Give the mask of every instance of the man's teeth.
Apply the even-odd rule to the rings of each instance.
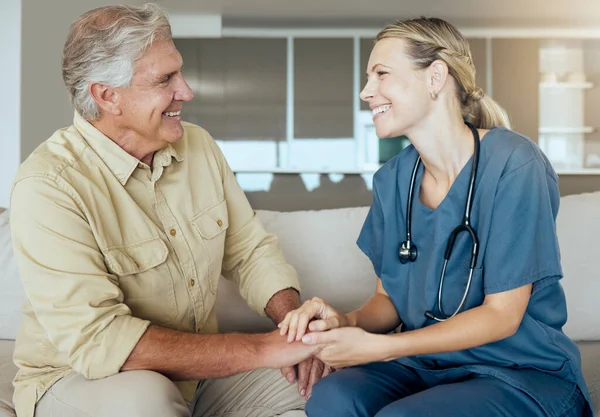
[[[181,112],[182,111],[179,111],[175,112],[164,112],[163,114],[167,116],[172,117],[179,116]]]
[[[381,106],[374,109],[372,111],[373,116],[375,116],[377,115],[385,112],[391,108],[391,105],[383,105],[385,106]]]

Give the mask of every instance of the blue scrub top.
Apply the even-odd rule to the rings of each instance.
[[[533,288],[528,307],[516,334],[503,340],[474,348],[455,352],[416,356],[396,359],[405,365],[435,372],[462,369],[469,372],[492,375],[522,390],[535,399],[549,416],[555,415],[556,396],[572,394],[576,383],[588,402],[587,416],[592,416],[590,396],[581,372],[581,362],[578,347],[561,330],[567,319],[565,295],[559,281],[562,276],[555,221],[559,205],[558,177],[541,151],[531,140],[503,127],[497,127],[490,130],[482,139],[471,219],[479,239],[479,256],[469,292],[462,311],[480,306],[486,295],[510,290],[532,283]],[[472,157],[459,174],[444,200],[433,210],[420,203],[419,193],[423,170],[421,165],[416,179],[412,211],[412,240],[419,250],[416,262],[401,264],[399,260],[399,246],[406,238],[405,221],[411,174],[418,154],[414,146],[410,146],[376,172],[373,181],[373,202],[357,242],[362,251],[369,257],[403,324],[402,331],[410,331],[437,323],[425,317],[425,311],[430,310],[439,317],[437,306],[438,291],[445,250],[451,231],[460,224],[463,217],[472,164]],[[458,306],[463,295],[468,279],[471,244],[468,234],[463,232],[457,238],[445,275],[442,302],[445,314],[452,314]]]

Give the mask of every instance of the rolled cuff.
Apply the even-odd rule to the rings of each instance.
[[[114,375],[120,372],[122,367],[139,341],[150,325],[149,321],[127,315],[120,315],[115,318],[106,329],[103,339],[93,359],[89,365],[86,373],[82,374],[88,379],[98,379]]]
[[[291,288],[296,289],[300,294],[300,285],[298,277],[294,268],[290,265],[281,265],[273,268],[271,273],[263,278],[259,285],[254,285],[255,290],[250,293],[247,301],[250,307],[262,316],[266,316],[265,308],[273,296],[280,291]]]

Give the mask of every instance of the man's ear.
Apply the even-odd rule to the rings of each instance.
[[[448,66],[444,61],[440,60],[436,60],[430,64],[427,70],[427,81],[430,94],[434,94],[436,96],[443,90],[447,82],[448,78]]]
[[[121,115],[121,110],[120,105],[121,99],[121,95],[118,90],[100,83],[91,83],[89,87],[89,91],[92,97],[97,104],[101,113],[106,114]]]

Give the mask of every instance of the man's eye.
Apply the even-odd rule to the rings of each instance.
[[[388,72],[383,71],[379,71],[377,72],[378,76],[382,77],[384,75],[388,74]]]

